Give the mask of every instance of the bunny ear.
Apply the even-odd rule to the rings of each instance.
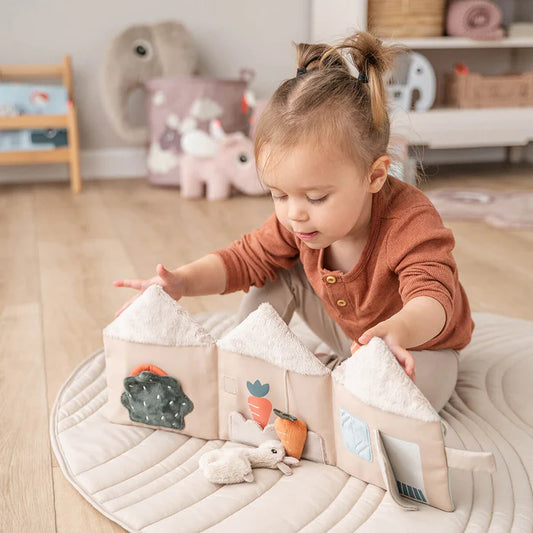
[[[212,137],[216,139],[223,139],[226,135],[219,120],[215,119],[210,122],[209,127],[209,132]]]
[[[290,467],[284,462],[280,462],[275,466],[285,475],[292,475],[292,471]]]
[[[283,462],[288,465],[298,465],[300,461],[299,460],[295,458],[290,456],[286,456],[285,458],[284,456]]]

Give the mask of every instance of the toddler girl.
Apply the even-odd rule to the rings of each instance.
[[[116,280],[115,286],[130,287],[142,291],[155,282],[174,298],[245,290],[246,294],[239,311],[239,321],[267,300],[287,323],[296,311],[314,332],[333,349],[337,357],[322,359],[331,368],[374,336],[382,337],[409,376],[415,381],[437,411],[444,406],[456,386],[458,351],[468,345],[474,327],[466,295],[458,279],[457,267],[452,254],[455,240],[426,196],[416,188],[387,175],[390,161],[387,151],[390,130],[383,77],[392,64],[396,51],[365,32],[359,32],[337,46],[297,44],[298,66],[296,76],[283,82],[273,95],[257,124],[255,150],[258,172],[272,195],[275,212],[262,226],[226,247],[171,272],[158,264],[156,277],[146,280]]]

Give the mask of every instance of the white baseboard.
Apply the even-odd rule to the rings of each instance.
[[[104,149],[92,150],[82,150],[80,155],[83,180],[92,179],[146,177],[148,173],[146,165],[147,149],[142,147],[129,148]],[[0,166],[0,183],[25,183],[45,181],[65,181],[69,180],[68,164],[61,164]]]

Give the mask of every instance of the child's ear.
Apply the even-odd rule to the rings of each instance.
[[[390,156],[384,155],[378,158],[372,165],[369,172],[368,177],[369,182],[368,189],[370,193],[376,193],[380,191],[384,184],[386,180],[388,175],[388,171],[391,161]]]

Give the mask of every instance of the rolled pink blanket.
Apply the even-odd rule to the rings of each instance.
[[[502,22],[502,11],[495,3],[489,0],[456,0],[451,3],[448,9],[446,20],[446,26],[447,34],[451,36],[464,37],[480,40],[494,40],[504,38],[504,32],[501,26]]]

